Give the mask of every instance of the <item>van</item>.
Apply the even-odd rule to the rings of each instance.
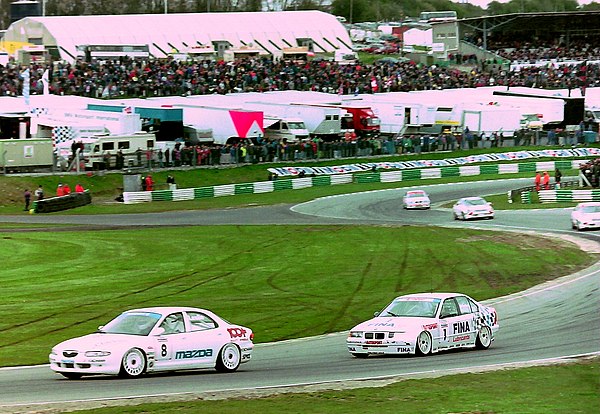
[[[98,169],[103,168],[107,168],[105,156],[110,160],[110,166],[116,166],[116,154],[121,151],[124,157],[124,167],[129,167],[145,165],[146,161],[146,151],[149,149],[154,150],[156,143],[156,136],[152,133],[138,132],[130,135],[111,135],[97,136],[93,137],[94,141],[90,142],[84,143],[83,155],[86,168]]]

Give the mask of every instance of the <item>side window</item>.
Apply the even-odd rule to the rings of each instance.
[[[206,315],[202,313],[196,312],[188,312],[189,319],[190,321],[190,325],[191,331],[200,331],[204,330],[213,329],[217,327],[217,323],[213,319]]]
[[[167,316],[161,324],[160,327],[164,329],[164,334],[169,335],[167,334],[185,333],[185,326],[183,318],[183,314],[180,312],[176,312],[178,313],[173,313]]]
[[[470,302],[466,297],[462,296],[459,296],[455,298],[455,299],[458,305],[461,314],[469,314],[473,312]]]
[[[479,308],[476,303],[469,299],[468,300],[473,313],[475,313],[479,311]]]
[[[441,319],[457,316],[459,315],[458,308],[456,302],[453,298],[448,299],[444,300],[440,314],[440,318],[443,318]]]

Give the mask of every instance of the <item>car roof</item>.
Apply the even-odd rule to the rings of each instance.
[[[151,307],[131,309],[123,312],[123,313],[128,312],[151,312],[163,314],[169,314],[174,312],[195,311],[199,311],[204,312],[204,309],[188,307],[184,307],[166,306],[162,307]]]
[[[450,297],[461,296],[468,296],[463,294],[458,293],[442,292],[430,292],[428,293],[419,293],[403,295],[396,298],[396,299],[401,298],[413,298],[434,299],[445,299]]]
[[[483,200],[483,197],[476,196],[472,196],[470,197],[464,197],[460,199],[462,200]]]
[[[412,194],[417,193],[422,194],[426,192],[423,190],[410,190],[406,192],[408,193],[406,194]]]

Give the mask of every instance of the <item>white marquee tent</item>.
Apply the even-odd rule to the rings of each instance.
[[[343,25],[332,15],[318,11],[283,11],[279,12],[251,12],[115,15],[26,17],[10,25],[4,36],[4,41],[27,42],[56,50],[62,59],[72,62],[78,55],[77,46],[86,45],[148,45],[150,55],[163,58],[172,51],[200,45],[225,45],[232,48],[250,46],[269,54],[284,48],[302,46],[310,46],[315,53],[332,52],[337,49],[347,49],[351,47],[351,40]]]

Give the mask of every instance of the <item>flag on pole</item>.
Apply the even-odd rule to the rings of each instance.
[[[23,85],[22,90],[23,96],[25,100],[25,103],[28,107],[30,103],[30,73],[29,68],[27,68],[21,73],[21,77],[23,80]]]

